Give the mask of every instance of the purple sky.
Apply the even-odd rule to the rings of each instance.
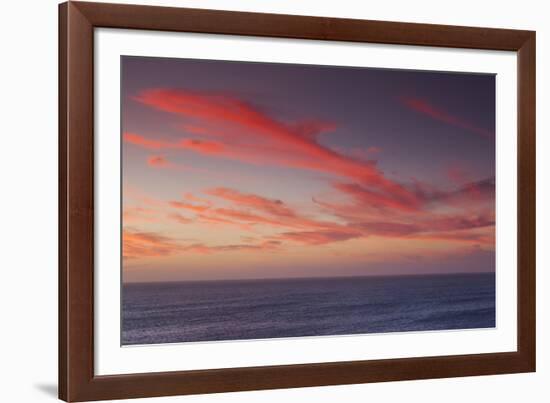
[[[124,280],[130,281],[428,273],[429,272],[494,271],[495,77],[490,75],[359,68],[132,57],[122,57],[122,81]]]

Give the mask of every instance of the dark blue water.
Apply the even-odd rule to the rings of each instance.
[[[495,274],[474,274],[306,279],[183,282],[173,283],[146,283],[124,284],[123,291],[122,345],[139,344],[313,336],[456,329],[486,328],[495,327]]]

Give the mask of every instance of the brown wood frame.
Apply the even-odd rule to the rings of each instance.
[[[535,371],[535,49],[535,32],[525,31],[313,17],[79,2],[69,2],[59,5],[59,398],[71,402],[81,401],[314,386],[494,374],[529,372]],[[518,351],[514,352],[292,365],[103,376],[94,375],[94,152],[93,101],[94,31],[96,27],[122,28],[311,39],[517,51],[518,61]]]

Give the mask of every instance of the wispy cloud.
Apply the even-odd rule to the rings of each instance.
[[[148,231],[124,228],[124,258],[168,256],[178,254],[209,254],[226,252],[283,250],[287,246],[310,246],[350,242],[368,242],[373,238],[416,240],[428,244],[435,242],[463,244],[469,247],[494,247],[494,178],[479,180],[456,167],[446,171],[449,185],[443,189],[414,179],[400,181],[386,175],[372,158],[383,151],[375,146],[344,151],[330,148],[322,143],[322,136],[339,129],[334,123],[314,119],[292,122],[275,117],[264,109],[227,94],[166,89],[152,89],[139,94],[135,100],[156,110],[181,117],[183,134],[178,138],[149,137],[134,133],[124,133],[124,142],[152,152],[147,161],[148,166],[155,169],[181,167],[165,156],[184,156],[193,153],[210,158],[224,158],[255,165],[269,165],[324,174],[329,191],[322,196],[313,195],[308,207],[291,205],[284,200],[225,186],[213,187],[144,205],[164,211],[163,218],[174,225],[197,225],[234,226],[243,230],[240,234],[254,233],[249,242],[220,244],[205,242],[183,242]],[[405,106],[430,118],[488,137],[493,134],[422,100],[413,98],[400,98]],[[132,218],[147,222],[149,215],[144,211],[128,210],[124,224],[132,224]]]
[[[222,252],[256,251],[259,250],[271,251],[277,249],[281,242],[277,240],[266,240],[253,244],[248,244],[244,243],[240,244],[206,245],[202,243],[188,243],[152,232],[144,232],[126,229],[123,232],[123,255],[124,259],[129,260],[141,258],[151,258],[166,257],[175,255],[196,254],[208,254]]]
[[[344,228],[339,223],[319,220],[296,211],[281,200],[268,198],[254,194],[241,192],[234,189],[219,187],[221,188],[206,189],[203,193],[230,204],[224,206],[203,198],[188,194],[184,195],[185,200],[173,200],[168,202],[172,208],[192,211],[196,213],[199,221],[222,224],[245,226],[250,229],[255,226],[266,226],[274,228],[301,229],[322,229],[326,230]],[[194,204],[188,201],[195,200]]]
[[[403,185],[388,178],[378,169],[373,161],[368,161],[339,153],[319,142],[320,135],[337,129],[335,123],[312,119],[291,123],[278,120],[256,106],[227,94],[168,89],[152,89],[140,93],[134,100],[158,110],[177,115],[194,123],[185,125],[190,135],[216,137],[216,141],[184,137],[176,141],[157,141],[132,133],[125,134],[125,140],[129,143],[149,149],[177,149],[193,151],[205,155],[232,159],[254,164],[266,164],[317,171],[336,176],[351,179],[382,194],[387,198],[414,199],[414,194],[408,191]],[[370,152],[380,151],[374,147]]]
[[[153,156],[149,156],[147,160],[147,164],[152,167],[158,167],[163,168],[170,167],[171,163],[163,156],[157,155],[151,155]]]
[[[182,247],[174,239],[151,232],[133,231],[128,229],[124,229],[122,237],[123,241],[123,257],[126,259],[132,259],[146,257],[163,257],[172,255],[182,250]]]
[[[277,199],[271,199],[253,194],[243,193],[233,189],[218,187],[220,188],[209,189],[205,191],[205,193],[219,198],[227,200],[237,205],[247,207],[265,212],[271,215],[289,217],[296,217],[296,213],[282,201]]]
[[[343,228],[339,229],[309,231],[293,232],[285,232],[275,237],[277,239],[311,245],[319,245],[343,241],[364,236],[363,232],[350,228]]]
[[[480,136],[486,138],[494,138],[494,133],[488,129],[480,127],[461,117],[453,114],[452,113],[434,105],[425,99],[407,96],[401,96],[399,99],[407,108],[441,122],[460,128],[467,130]]]

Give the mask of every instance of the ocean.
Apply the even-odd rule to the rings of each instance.
[[[464,274],[298,279],[241,280],[151,283],[125,283],[122,289],[122,345],[297,337],[459,329],[486,328],[495,327],[495,273]]]

